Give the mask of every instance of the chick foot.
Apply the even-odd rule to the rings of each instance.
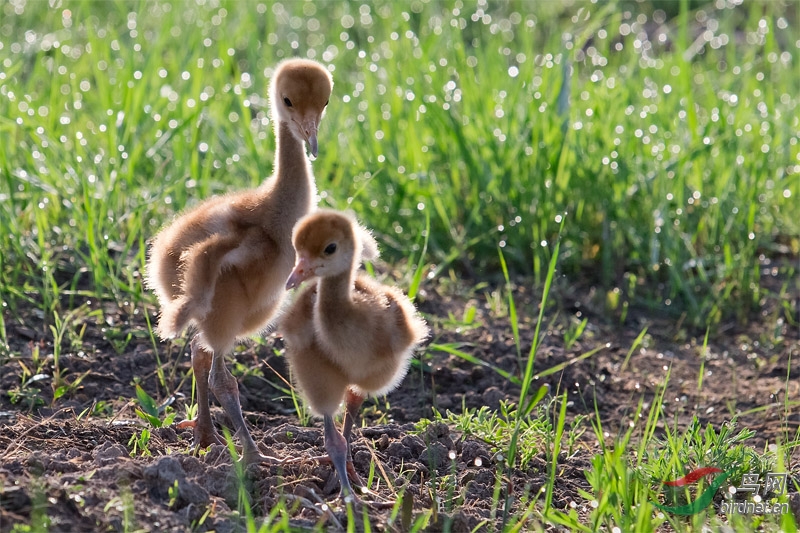
[[[192,428],[194,437],[193,444],[196,450],[203,449],[213,444],[226,444],[211,423],[202,423],[201,417],[182,421],[176,424],[176,429],[181,429]]]

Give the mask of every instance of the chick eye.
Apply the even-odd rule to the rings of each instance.
[[[336,252],[337,247],[336,243],[329,243],[324,250],[324,254],[327,255],[331,255]]]
[[[288,97],[284,97],[283,99],[284,103],[287,107],[292,107],[292,104],[289,98]]]

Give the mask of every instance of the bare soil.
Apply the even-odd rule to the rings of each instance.
[[[35,328],[42,321],[33,314],[5,318],[11,353],[0,359],[0,532],[10,531],[16,524],[40,525],[46,516],[51,531],[244,531],[244,497],[260,522],[282,501],[281,519],[302,530],[322,523],[332,531],[347,524],[346,508],[338,498],[339,485],[331,466],[311,459],[324,453],[320,420],[299,418],[287,389],[281,339],[276,335],[243,345],[228,362],[239,377],[243,411],[263,452],[297,461],[278,466],[254,465],[238,478],[228,450],[221,445],[193,454],[191,431],[171,427],[153,428],[145,451],[132,443],[148,425],[136,415],[135,381],[160,402],[169,398],[180,422],[193,395],[186,342],[163,343],[150,339],[143,313],[107,304],[97,314],[94,302],[73,329],[85,328],[79,342],[64,347],[58,363],[68,383],[82,377],[80,384],[53,402],[53,336]],[[786,414],[784,400],[798,401],[800,340],[797,293],[771,300],[761,315],[747,323],[722,324],[713,335],[703,358],[703,333],[682,328],[680,319],[632,308],[624,322],[591,290],[561,288],[545,314],[542,343],[534,364],[539,373],[562,363],[565,368],[533,382],[550,386],[549,398],[568,393],[567,430],[587,430],[572,448],[559,455],[554,498],[555,507],[589,509],[577,490],[590,490],[585,476],[598,445],[590,423],[596,409],[611,442],[633,419],[639,401],[651,402],[667,379],[664,419],[686,425],[694,415],[716,427],[738,415],[739,426],[756,431],[752,444],[759,449],[796,434],[800,420],[797,408]],[[402,531],[427,510],[436,509],[426,531],[500,530],[507,515],[491,503],[508,501],[511,513],[520,512],[530,499],[544,499],[539,489],[547,484],[549,455],[544,441],[524,469],[504,467],[504,458],[493,445],[440,423],[419,425],[421,419],[435,420],[434,410],[498,409],[502,400],[518,401],[519,388],[491,368],[430,348],[419,357],[400,387],[386,397],[368,400],[352,446],[355,468],[363,479],[371,479],[369,500],[392,501],[401,493],[406,496],[397,517],[388,510],[366,508],[373,531]],[[432,344],[451,345],[511,374],[521,375],[509,318],[504,318],[502,289],[475,291],[452,282],[420,293],[417,302],[433,328]],[[522,353],[528,352],[534,332],[539,296],[521,283],[515,289]],[[584,317],[589,321],[581,337],[567,348],[564,341]],[[459,322],[469,306],[476,308],[474,322]],[[221,408],[211,408],[220,427],[227,423]],[[644,342],[626,357],[645,326]],[[159,385],[159,358],[166,386]],[[47,362],[35,371],[37,354]],[[583,359],[578,357],[596,348],[598,353]],[[797,479],[796,461],[788,467]],[[146,309],[153,321],[156,310]]]

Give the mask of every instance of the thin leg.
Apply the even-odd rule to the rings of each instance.
[[[248,464],[261,462],[270,463],[279,463],[279,459],[261,454],[247,427],[242,414],[237,381],[226,367],[223,354],[214,353],[211,368],[209,383],[212,391],[232,422],[242,445],[242,459]]]
[[[345,403],[346,409],[343,422],[343,436],[347,443],[347,472],[351,479],[359,486],[365,486],[365,485],[355,470],[352,458],[351,449],[351,445],[352,429],[358,417],[359,412],[365,398],[348,387],[346,394]]]
[[[324,415],[324,435],[325,445],[328,455],[336,470],[341,483],[341,494],[342,498],[351,497],[355,503],[365,504],[376,509],[390,509],[395,505],[395,501],[379,502],[361,500],[353,490],[348,478],[347,458],[348,454],[348,443],[346,438],[336,429],[332,415]]]
[[[195,338],[191,343],[191,360],[196,383],[197,401],[197,415],[195,419],[180,422],[176,427],[181,428],[192,427],[194,435],[194,447],[199,448],[205,448],[213,444],[221,444],[225,443],[214,428],[210,412],[208,391],[209,387],[209,377],[212,361],[212,353],[200,347]]]
[[[346,408],[343,423],[343,435],[348,443],[348,457],[349,455],[349,447],[352,428],[358,417],[359,412],[365,398],[348,387],[345,400]]]
[[[352,496],[355,500],[357,498],[348,479],[346,464],[347,460],[348,446],[347,441],[341,433],[336,429],[332,415],[326,414],[324,417],[324,437],[326,449],[340,479],[342,497]]]
[[[365,487],[366,485],[356,471],[353,464],[350,446],[351,435],[353,426],[365,398],[348,388],[345,399],[346,409],[343,422],[343,431],[342,435],[345,440],[347,445],[346,456],[346,470],[350,481],[360,487]],[[318,456],[307,458],[323,463],[330,463],[334,461],[330,453],[326,456]]]
[[[280,462],[283,464],[288,464],[309,461],[316,461],[325,464],[329,464],[333,462],[329,454],[328,455],[324,455],[290,459],[285,459]],[[357,486],[362,487],[366,487],[366,484],[355,470],[352,460],[348,459],[346,461],[346,470],[350,481]]]

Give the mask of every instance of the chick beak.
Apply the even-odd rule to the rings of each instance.
[[[311,118],[304,121],[301,126],[311,153],[315,158],[318,153],[318,142],[317,138],[318,130],[318,122],[315,118]]]
[[[308,137],[308,141],[310,152],[312,156],[316,157],[318,153],[318,147],[317,134],[313,133]]]
[[[313,270],[311,267],[310,262],[307,258],[300,256],[298,259],[296,264],[286,283],[286,289],[290,290],[295,288],[303,282],[313,276]]]

